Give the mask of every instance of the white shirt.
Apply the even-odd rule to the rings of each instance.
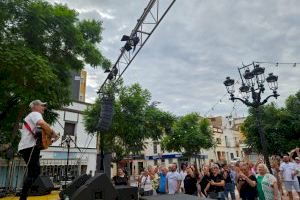
[[[181,181],[182,179],[181,175],[177,172],[169,172],[166,177],[168,182],[168,188],[169,194],[175,194],[177,189],[177,185],[178,181]]]
[[[21,134],[21,139],[18,146],[18,151],[25,149],[30,148],[36,145],[36,140],[33,135],[23,124],[22,129],[19,129],[19,130]],[[30,127],[33,132],[34,132],[37,126],[37,122],[40,120],[43,120],[42,114],[38,112],[32,112],[26,116],[25,119],[24,119]]]
[[[281,163],[280,167],[280,171],[282,171],[283,175],[283,180],[286,181],[296,181],[296,177],[295,176],[292,180],[292,173],[294,173],[296,169],[295,168],[295,164],[291,162],[286,163],[284,162],[282,163]]]
[[[184,180],[187,174],[187,172],[186,171],[182,171],[180,172],[181,178],[181,180]],[[181,184],[181,188],[184,188],[184,181],[182,181]]]
[[[150,176],[148,175],[147,177],[145,176],[142,177],[141,182],[141,188],[145,189],[143,190],[145,191],[149,191],[153,190],[152,186],[152,182]]]

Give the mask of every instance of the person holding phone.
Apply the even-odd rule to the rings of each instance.
[[[204,191],[208,198],[214,199],[218,199],[225,200],[224,191],[225,182],[223,177],[220,173],[219,167],[218,165],[214,165],[213,168],[213,172],[210,177],[210,180]]]
[[[256,200],[257,198],[257,188],[256,190],[257,181],[255,175],[251,173],[250,172],[249,166],[246,164],[242,164],[240,168],[240,171],[238,175],[237,188],[240,194],[240,198],[243,200]]]

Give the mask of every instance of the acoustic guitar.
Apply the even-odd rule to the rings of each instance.
[[[50,127],[48,126],[42,125],[44,126],[39,126],[37,127],[35,132],[37,141],[36,140],[36,145],[40,150],[44,150],[46,149],[54,142],[53,133],[52,129],[48,128]],[[60,133],[57,133],[58,137],[60,137]]]

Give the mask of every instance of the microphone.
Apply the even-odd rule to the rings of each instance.
[[[47,110],[46,108],[47,112],[57,115],[58,115],[58,113],[52,110],[47,108]]]

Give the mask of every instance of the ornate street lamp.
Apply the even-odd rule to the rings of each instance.
[[[267,142],[261,126],[261,113],[260,106],[264,105],[268,100],[268,99],[272,97],[276,98],[280,95],[277,93],[278,85],[278,76],[273,75],[271,72],[266,79],[265,76],[265,68],[259,66],[258,64],[252,63],[252,64],[238,68],[239,73],[241,80],[241,86],[239,90],[243,98],[234,97],[235,88],[234,90],[235,81],[228,76],[224,82],[224,83],[232,101],[238,100],[242,102],[246,105],[255,109],[256,113],[256,127],[260,137],[260,141],[262,148],[262,152],[267,166],[271,173],[271,166],[269,160],[269,156],[267,150]],[[272,94],[268,96],[262,101],[261,97],[265,90],[264,83],[266,80],[269,86],[269,87],[272,92]],[[252,65],[254,69],[250,70],[250,68]],[[244,70],[244,74],[241,73],[242,70]],[[251,95],[252,101],[249,100]]]

